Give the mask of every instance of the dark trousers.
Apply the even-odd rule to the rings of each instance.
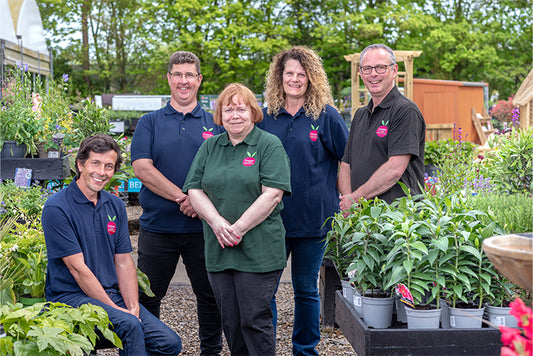
[[[272,311],[270,307],[270,303],[275,291],[281,270],[264,273],[250,273],[233,270],[226,270],[219,272],[209,272],[208,275],[221,313],[224,332],[232,356],[274,356],[276,345],[275,331],[272,322]]]
[[[147,275],[150,281],[151,288],[156,297],[148,297],[140,291],[140,303],[159,319],[161,300],[165,296],[172,278],[175,272],[180,255],[181,256],[193,290],[197,299],[197,306],[201,355],[219,355],[222,349],[222,332],[221,321],[215,298],[208,279],[205,266],[204,243],[203,235],[199,233],[195,234],[163,234],[150,232],[141,228],[138,243],[138,268]]]

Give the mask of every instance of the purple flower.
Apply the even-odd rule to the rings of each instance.
[[[16,64],[19,70],[24,70],[22,71],[27,72],[29,68],[29,65],[27,64],[22,63],[17,61]]]
[[[68,82],[69,78],[69,75],[65,73],[66,74],[63,74],[62,78],[64,82]]]
[[[60,130],[61,128],[59,124],[58,123],[55,127],[56,130]]]

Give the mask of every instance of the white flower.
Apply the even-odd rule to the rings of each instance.
[[[14,252],[18,250],[18,245],[17,244],[13,245],[10,249],[10,251]]]

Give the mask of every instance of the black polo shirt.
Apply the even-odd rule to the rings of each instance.
[[[419,184],[423,187],[424,175],[425,123],[422,115],[416,104],[402,95],[395,86],[372,113],[373,101],[366,106],[357,110],[352,121],[349,138],[343,157],[343,161],[350,164],[351,188],[353,192],[366,182],[376,170],[392,156],[410,154],[411,159],[400,180],[409,187],[413,195],[420,193]],[[390,203],[397,198],[405,195],[399,185],[395,184],[391,189],[377,197]]]

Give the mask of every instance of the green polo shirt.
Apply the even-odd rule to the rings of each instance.
[[[226,133],[214,137],[204,142],[196,155],[182,189],[185,193],[190,189],[203,189],[222,217],[233,224],[261,194],[261,185],[284,190],[286,196],[291,194],[289,160],[279,138],[255,127],[243,141],[235,146],[230,142]],[[259,273],[268,272],[284,268],[286,264],[285,239],[285,231],[280,214],[284,204],[280,202],[269,216],[260,224],[245,234],[240,244],[234,247],[221,248],[211,227],[203,220],[203,227],[205,243],[206,267],[209,272],[217,272],[230,269],[246,272]]]

